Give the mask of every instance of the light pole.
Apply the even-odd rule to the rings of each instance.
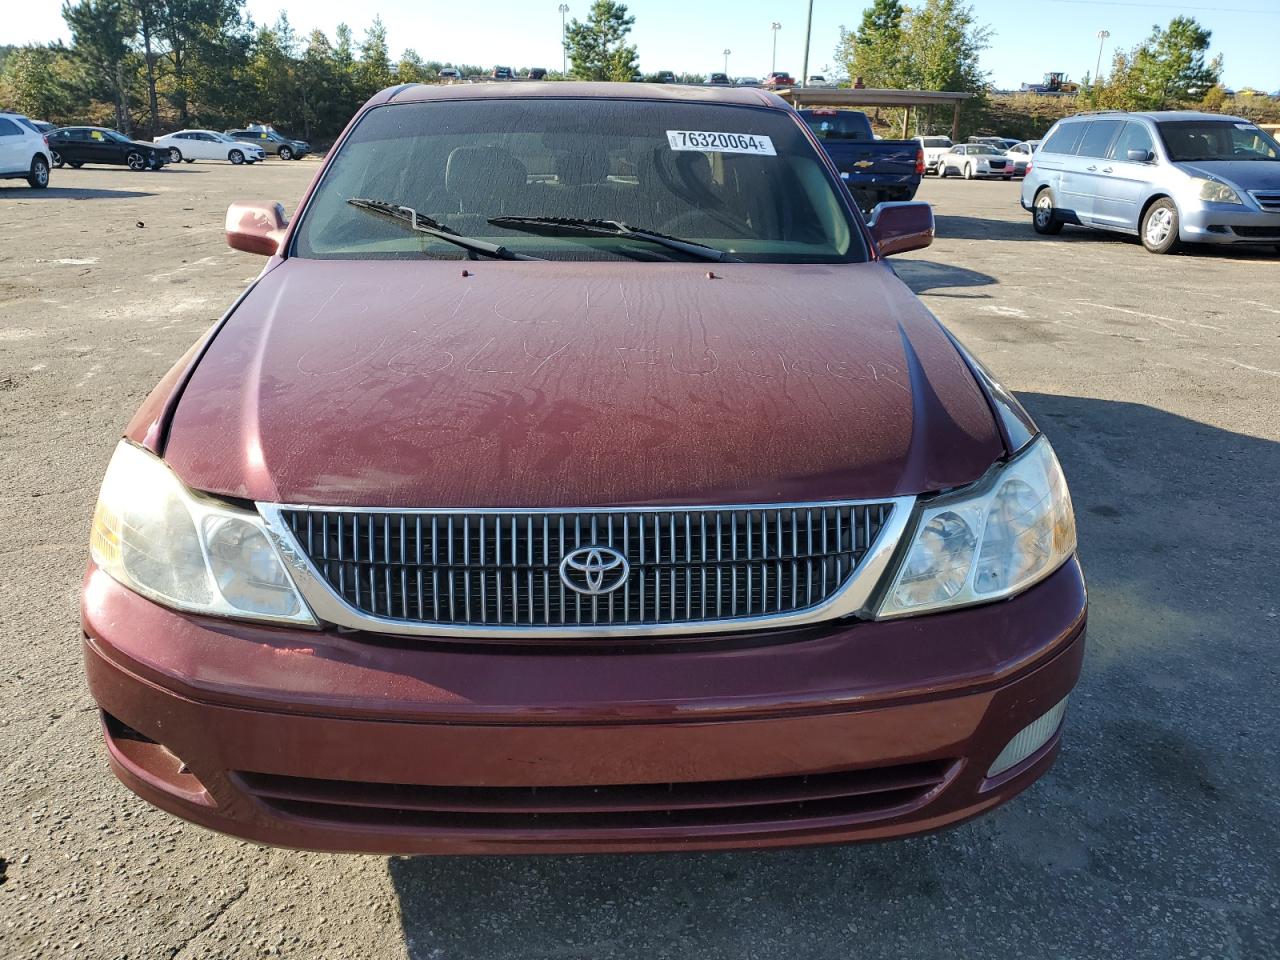
[[[802,88],[807,87],[809,59],[810,39],[812,24],[813,0],[809,0],[806,24],[802,71],[800,79],[800,85]]]
[[[1098,76],[1100,72],[1100,65],[1104,41],[1111,35],[1106,29],[1098,31],[1097,36],[1099,40],[1099,46],[1092,86],[1096,88],[1098,84]]]
[[[560,3],[558,9],[562,18],[562,34],[561,41],[562,49],[562,76],[567,75],[567,32],[566,17],[570,9],[567,3]]]
[[[776,21],[771,23],[772,40],[772,50],[771,73],[776,72],[776,56],[778,32],[782,27],[781,23]]]
[[[724,61],[724,72],[727,78],[728,74],[728,59],[732,51],[728,48],[723,49]]]

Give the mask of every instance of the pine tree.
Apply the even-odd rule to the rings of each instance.
[[[634,77],[637,67],[637,49],[625,43],[635,18],[628,15],[626,6],[613,0],[595,0],[585,23],[575,19],[567,26],[566,42],[571,62],[570,76],[575,79],[599,81],[629,81]]]

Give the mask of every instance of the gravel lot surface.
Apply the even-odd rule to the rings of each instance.
[[[932,248],[897,260],[900,275],[1021,396],[1053,439],[1072,484],[1091,599],[1090,650],[1058,766],[1029,792],[996,813],[941,835],[890,844],[782,852],[621,858],[403,859],[336,857],[259,848],[189,826],[136,800],[108,773],[80,662],[76,599],[96,488],[119,431],[152,385],[257,272],[262,261],[224,246],[221,221],[229,200],[261,197],[295,204],[317,165],[271,161],[247,169],[204,163],[140,175],[116,169],[54,170],[51,188],[40,195],[16,181],[0,182],[0,552],[7,570],[0,592],[0,957],[155,958],[700,958],[1261,958],[1280,956],[1280,558],[1280,255],[1209,251],[1154,258],[1134,242],[1069,228],[1058,238],[1036,238],[1016,201],[1018,184],[929,180],[921,196],[936,203],[939,239]]]

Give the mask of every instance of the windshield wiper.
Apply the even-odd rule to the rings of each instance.
[[[495,259],[528,261],[543,259],[516,253],[503,246],[478,239],[464,236],[435,220],[420,213],[413,208],[384,201],[364,198],[349,198],[347,203],[357,208],[402,224],[412,230],[432,236],[462,248],[472,254],[490,257]]]
[[[514,230],[549,235],[572,236],[613,236],[650,243],[706,260],[721,262],[738,262],[738,258],[723,250],[707,245],[632,226],[617,220],[539,216],[499,216],[486,221],[492,225]]]

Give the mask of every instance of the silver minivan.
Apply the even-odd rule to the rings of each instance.
[[[1170,253],[1180,242],[1269,244],[1280,248],[1280,144],[1256,125],[1242,118],[1186,111],[1128,113],[1111,111],[1067,117],[1054,125],[1033,157],[1022,186],[1021,205],[1032,213],[1033,228],[1040,234],[1056,234],[1068,223],[1137,235],[1151,253]]]

